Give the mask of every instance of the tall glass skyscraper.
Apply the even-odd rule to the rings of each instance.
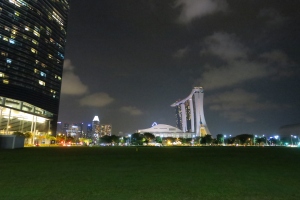
[[[31,132],[35,135],[46,134],[55,134],[57,123],[61,86],[66,38],[67,18],[69,10],[69,0],[1,0],[0,3],[0,134],[10,134],[16,131],[25,132]]]

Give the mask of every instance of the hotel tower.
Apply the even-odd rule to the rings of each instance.
[[[69,0],[1,0],[0,3],[0,134],[11,134],[16,131],[21,132],[31,132],[35,135],[45,134],[50,134],[55,135],[57,123],[62,77],[66,38],[67,18],[69,10]]]
[[[195,136],[204,136],[208,134],[210,135],[209,129],[208,128],[204,117],[203,102],[204,93],[202,87],[195,87],[192,91],[189,96],[182,100],[178,101],[177,101],[170,106],[175,108],[176,116],[176,122],[177,128],[181,129],[184,132],[188,132],[195,133]]]

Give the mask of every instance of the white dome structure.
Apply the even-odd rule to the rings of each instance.
[[[141,129],[137,131],[140,133],[151,133],[157,137],[168,137],[185,138],[191,138],[193,137],[192,133],[185,132],[185,133],[181,130],[175,127],[169,125],[163,124],[158,124],[150,128],[145,129]]]

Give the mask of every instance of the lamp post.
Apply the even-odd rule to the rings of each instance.
[[[224,135],[223,145],[227,146],[226,145],[226,137],[228,136]]]
[[[293,139],[292,141],[293,135],[291,135],[291,146],[293,146]]]

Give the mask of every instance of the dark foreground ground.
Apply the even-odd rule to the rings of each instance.
[[[140,200],[155,199],[159,200],[230,199],[300,199],[300,148],[274,147],[140,147],[137,152],[136,147],[72,147],[42,148],[29,148],[10,150],[0,150],[0,199],[6,200],[13,199],[102,199],[121,199]]]

